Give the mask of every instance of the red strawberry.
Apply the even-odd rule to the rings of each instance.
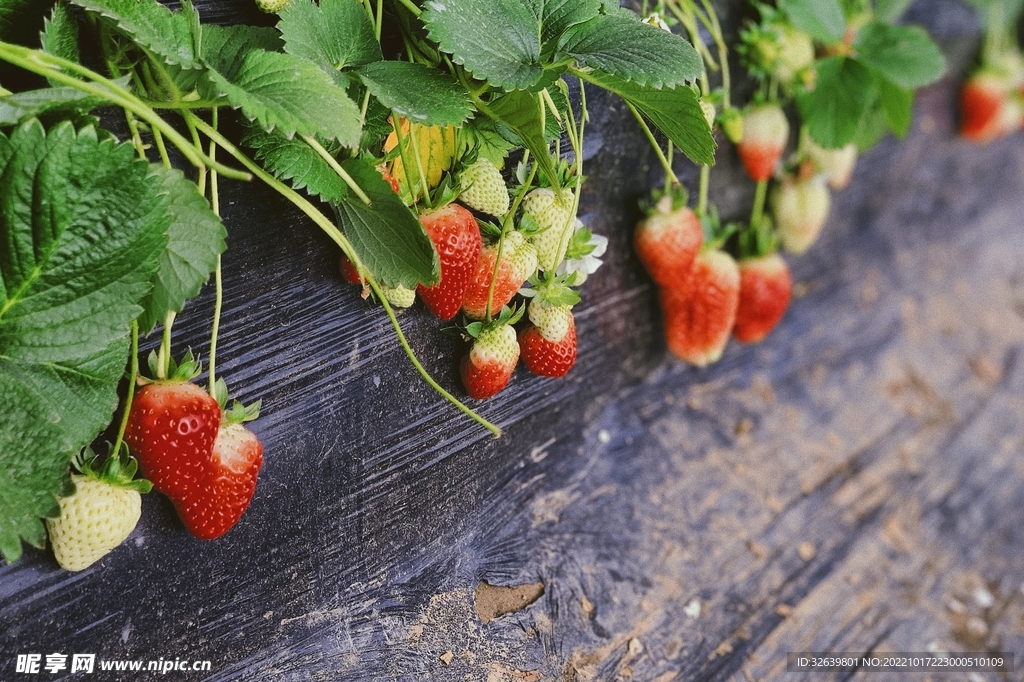
[[[634,245],[638,255],[652,277],[660,286],[677,287],[686,281],[703,241],[702,226],[695,213],[685,205],[675,206],[671,196],[667,195],[659,200],[654,211],[638,226],[634,236]]]
[[[548,377],[562,377],[574,366],[577,355],[577,337],[574,319],[570,306],[550,306],[535,298],[529,306],[529,314],[532,324],[519,333],[518,340],[523,360],[529,370],[535,374]]]
[[[790,302],[792,290],[792,277],[785,261],[777,252],[766,256],[741,260],[739,264],[740,283],[739,302],[733,334],[740,343],[756,343],[762,341],[775,327],[783,317]]]
[[[454,317],[462,305],[482,249],[482,241],[479,228],[473,215],[462,206],[453,203],[421,215],[420,220],[438,253],[440,265],[440,282],[432,287],[419,286],[417,290],[427,307],[442,320],[449,320]]]
[[[537,269],[537,257],[535,249],[520,232],[512,231],[506,235],[502,248],[503,253],[494,283],[491,310],[496,313],[509,303],[525,282]],[[462,310],[468,316],[475,319],[481,319],[485,317],[488,295],[494,271],[498,248],[496,244],[484,248],[481,252],[471,279],[470,285],[462,304]]]
[[[340,259],[340,264],[339,269],[342,276],[347,283],[364,285],[365,283],[355,266],[349,258],[343,254]]]
[[[221,410],[217,401],[201,388],[185,380],[151,382],[137,390],[132,403],[124,438],[136,456],[143,477],[151,481],[156,489],[172,498],[179,497],[200,485],[216,439],[221,420]]]
[[[723,352],[734,324],[739,303],[740,277],[736,262],[726,253],[716,250],[703,252],[698,256],[686,285],[675,289],[662,288],[660,292],[664,320],[666,341],[670,351],[682,359],[698,366],[704,366],[719,359]]]
[[[391,187],[396,194],[400,194],[400,186],[397,180],[391,174],[386,164],[380,164],[376,168],[383,178]]]
[[[774,104],[763,104],[748,111],[743,118],[743,137],[737,146],[737,151],[746,170],[751,178],[759,182],[768,180],[772,175],[788,141],[789,131],[789,123],[781,108]]]
[[[473,344],[469,354],[461,362],[461,374],[464,385],[470,396],[475,399],[485,399],[497,394],[508,384],[519,358],[520,349],[517,343],[515,330],[509,323],[498,323],[497,325],[486,327],[480,332]]]
[[[219,430],[201,487],[187,491],[182,497],[172,500],[185,526],[192,534],[201,539],[213,539],[221,536],[234,526],[248,507],[254,493],[258,474],[263,461],[263,448],[258,438],[239,423],[225,423]]]
[[[965,83],[961,92],[961,109],[962,115],[960,133],[964,138],[976,142],[987,142],[1009,134],[1022,126],[1022,107],[1016,91],[1018,86],[1015,78],[996,69],[986,68],[976,73]]]

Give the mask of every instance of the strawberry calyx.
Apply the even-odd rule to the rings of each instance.
[[[712,204],[704,215],[699,217],[703,232],[703,242],[700,253],[721,249],[730,238],[742,229],[740,223],[734,222],[722,223],[717,207]]]
[[[738,233],[738,250],[739,260],[767,256],[777,252],[781,245],[781,240],[770,217],[763,215],[759,224],[750,224]]]
[[[110,453],[103,461],[91,447],[87,447],[74,456],[71,463],[74,468],[86,478],[105,483],[111,486],[135,491],[144,494],[152,490],[152,482],[143,478],[135,479],[138,468],[138,461],[130,455],[128,445],[122,441],[117,453]],[[107,443],[108,451],[112,448],[111,444]]]
[[[641,200],[640,207],[648,217],[657,214],[668,215],[689,205],[689,192],[681,185],[673,185],[667,189],[657,188],[652,191],[649,199]]]
[[[551,307],[571,307],[582,301],[579,293],[572,287],[576,279],[576,272],[563,275],[557,275],[546,272],[543,279],[535,275],[528,280],[529,286],[520,290],[520,294],[527,298],[536,299]]]
[[[476,321],[465,326],[465,334],[474,339],[478,339],[483,333],[494,330],[507,325],[514,325],[520,321],[525,313],[526,306],[504,306],[498,316],[490,321]]]
[[[169,358],[167,377],[163,379],[153,379],[139,375],[136,380],[138,387],[153,383],[174,383],[191,381],[201,374],[202,368],[199,358],[193,355],[189,348],[179,363],[173,357]],[[159,360],[157,352],[153,349],[147,358],[147,364],[152,377],[158,377]]]
[[[220,406],[222,414],[221,425],[240,424],[252,421],[259,417],[262,402],[262,398],[247,406],[237,399],[232,401],[232,405],[228,409],[229,395],[228,388],[223,378],[218,378],[214,386],[213,396]]]

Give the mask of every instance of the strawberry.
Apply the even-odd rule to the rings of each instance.
[[[397,180],[392,175],[386,164],[383,163],[377,166],[378,171],[386,182],[389,184],[393,191],[397,194],[401,194],[400,186]]]
[[[458,199],[468,206],[478,211],[494,216],[503,216],[509,209],[510,199],[507,187],[498,168],[489,160],[485,158],[480,158],[463,171],[460,180],[461,186],[464,188]]]
[[[634,246],[642,262],[655,281],[661,286],[677,287],[686,281],[703,241],[702,226],[696,214],[685,205],[686,199],[684,194],[671,195],[667,194],[660,198],[646,219],[639,224],[634,235]]]
[[[704,366],[719,359],[723,352],[734,324],[739,303],[740,277],[736,262],[727,254],[719,250],[707,250],[698,255],[685,286],[660,289],[660,298],[663,313],[667,346],[672,353],[684,360],[698,366]]]
[[[776,187],[773,195],[772,206],[775,224],[784,247],[790,253],[801,254],[808,250],[818,238],[829,214],[831,200],[829,191],[820,178],[796,179],[789,177]]]
[[[508,304],[529,277],[537,271],[537,258],[535,249],[520,232],[511,231],[505,237],[502,247],[502,255],[494,284],[491,311],[499,311]],[[484,248],[481,252],[468,290],[462,305],[463,312],[472,319],[483,319],[486,312],[487,300],[498,252],[498,245],[494,244]]]
[[[395,287],[381,286],[382,293],[392,307],[397,308],[409,308],[414,304],[416,295],[416,290],[400,286]]]
[[[90,450],[74,461],[83,474],[73,474],[74,493],[59,500],[61,512],[58,518],[45,520],[52,548],[58,564],[67,571],[78,571],[87,568],[121,544],[134,529],[141,515],[141,493],[149,492],[151,484],[144,480],[133,480],[137,466],[124,449],[108,458],[100,471],[94,470],[95,456]]]
[[[1014,86],[1002,71],[994,68],[983,68],[974,74],[964,85],[961,92],[961,117],[960,134],[966,139],[976,142],[987,142],[1009,134],[1021,126],[1021,107],[1017,93],[1010,94]]]
[[[278,13],[282,11],[290,4],[291,0],[255,0],[258,8],[265,13]]]
[[[355,266],[349,258],[343,254],[340,258],[340,262],[339,269],[340,273],[347,283],[356,284],[364,285],[365,283]]]
[[[531,239],[537,251],[540,270],[554,271],[563,258],[569,241],[566,232],[575,228],[575,220],[573,214],[574,194],[569,190],[562,190],[557,194],[549,188],[539,188],[531,191],[523,200],[523,210],[541,229]]]
[[[491,397],[501,391],[508,383],[519,359],[520,349],[516,339],[515,330],[510,323],[499,318],[496,322],[481,328],[468,354],[461,362],[461,374],[464,385],[469,395],[475,399],[483,399]]]
[[[535,374],[548,377],[562,377],[574,366],[577,355],[577,337],[574,319],[570,305],[550,306],[538,297],[531,301],[529,308],[529,317],[532,324],[519,333],[518,340],[523,360],[529,370]]]
[[[747,111],[743,118],[743,136],[736,149],[749,176],[757,182],[766,181],[771,177],[788,141],[789,131],[789,123],[781,107],[775,104],[762,104]]]
[[[217,401],[205,391],[188,380],[198,374],[198,365],[188,355],[169,380],[151,382],[136,390],[129,414],[124,439],[136,456],[143,476],[151,481],[156,489],[172,498],[179,496],[199,484],[210,456],[221,420],[221,409]]]
[[[781,256],[774,253],[769,255],[741,260],[738,264],[740,279],[739,301],[733,334],[740,343],[756,343],[762,341],[775,327],[783,317],[791,299],[792,280],[788,266]]]
[[[462,305],[482,249],[482,241],[479,228],[473,215],[462,206],[453,203],[420,215],[420,220],[437,251],[440,264],[440,281],[432,287],[420,285],[417,289],[423,301],[432,312],[445,321],[454,317]]]
[[[829,187],[834,190],[841,190],[848,186],[852,178],[858,155],[857,146],[853,143],[837,149],[826,149],[809,140],[808,145],[808,155],[814,163],[817,171],[825,175]]]
[[[776,61],[772,66],[775,77],[783,84],[790,85],[795,78],[813,65],[815,58],[815,50],[811,36],[787,23],[778,23],[776,27],[777,43],[778,49]]]
[[[258,474],[263,462],[263,448],[257,437],[239,423],[228,422],[220,427],[201,487],[187,492],[181,498],[172,500],[185,526],[192,534],[201,539],[213,539],[221,536],[234,526],[248,507],[254,493]]]

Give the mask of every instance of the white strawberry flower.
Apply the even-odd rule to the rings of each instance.
[[[591,275],[596,272],[603,263],[601,258],[607,250],[608,238],[601,235],[592,234],[586,242],[577,239],[581,230],[585,230],[586,226],[578,219],[575,226],[576,234],[570,247],[568,257],[557,267],[556,274],[563,276],[572,273],[576,274],[575,285],[580,285]],[[577,252],[581,254],[573,258],[573,252]]]

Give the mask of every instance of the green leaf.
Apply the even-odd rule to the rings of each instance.
[[[645,87],[659,88],[680,85],[698,78],[703,71],[703,64],[693,47],[681,37],[645,23],[617,14],[597,16],[568,30],[562,37],[558,45],[559,52],[574,57],[584,64]]]
[[[404,117],[422,125],[461,125],[474,111],[468,95],[455,79],[442,71],[420,64],[395,61],[380,61],[357,68],[356,73],[374,96],[383,104]]]
[[[173,64],[189,69],[201,68],[188,20],[182,12],[173,12],[154,0],[71,0],[75,4],[109,19],[126,35],[139,45],[169,64]]]
[[[912,90],[900,88],[887,79],[878,78],[880,104],[884,114],[884,120],[897,137],[902,138],[909,132],[913,117],[914,94]]]
[[[411,289],[422,283],[430,285],[438,281],[440,269],[435,250],[420,222],[372,165],[361,159],[350,159],[341,164],[372,201],[369,207],[350,193],[335,205],[340,228],[370,272],[383,284],[390,287],[403,286]]]
[[[496,121],[484,116],[478,116],[468,121],[457,131],[459,150],[456,156],[462,158],[472,151],[476,152],[479,158],[486,158],[500,168],[504,166],[505,159],[509,152],[515,145],[507,141],[496,129]]]
[[[281,12],[278,27],[284,40],[286,52],[310,61],[326,70],[333,71],[360,66],[383,59],[380,47],[365,8],[358,0],[321,0],[319,6],[309,0],[294,0]]]
[[[244,52],[238,49],[219,54],[217,43],[230,46],[231,41],[211,40],[212,35],[204,33],[204,56],[211,69],[206,73],[219,94],[226,97],[232,106],[240,108],[245,116],[267,130],[275,129],[289,137],[297,133],[301,135],[316,135],[335,140],[349,147],[358,145],[361,128],[360,110],[330,76],[310,62],[288,54],[270,52],[257,48]]]
[[[21,555],[20,538],[38,545],[45,539],[38,516],[55,514],[69,459],[108,423],[117,403],[117,385],[126,364],[128,324],[140,313],[139,301],[146,295],[166,241],[167,199],[159,193],[159,182],[145,162],[136,158],[131,145],[120,145],[88,128],[77,133],[69,123],[60,124],[47,134],[36,120],[18,127],[9,139],[0,135],[0,395],[4,395],[4,419],[0,421],[0,467],[7,473],[0,481],[0,548],[9,562]]]
[[[167,247],[160,255],[158,270],[153,280],[153,289],[142,302],[144,313],[138,318],[141,333],[147,333],[170,312],[180,312],[187,300],[197,295],[215,268],[218,256],[225,250],[227,233],[221,221],[212,211],[206,198],[199,194],[197,187],[178,170],[154,166],[152,171],[160,178],[161,192],[168,196],[172,221],[167,231],[169,240]]]
[[[148,292],[158,256],[166,244],[166,199],[159,196],[158,179],[149,175],[149,164],[135,159],[132,146],[97,141],[96,131],[88,128],[76,135],[71,125],[61,124],[47,136],[37,122],[28,122],[12,135],[13,156],[0,177],[0,228],[3,232],[0,258],[0,353],[19,360],[53,362],[79,358],[104,348],[127,332],[128,323],[139,315],[138,301]]]
[[[79,62],[78,24],[65,3],[58,3],[54,7],[52,16],[44,21],[44,29],[41,37],[42,49],[52,55],[75,63]],[[57,82],[50,80],[51,85],[60,86]]]
[[[571,26],[597,16],[600,6],[599,0],[429,0],[421,17],[430,37],[445,52],[452,54],[455,62],[463,65],[476,77],[504,90],[528,89],[540,82],[551,48],[545,49],[545,44],[552,44]]]
[[[538,94],[524,91],[516,91],[498,96],[488,104],[489,113],[500,123],[508,127],[531,153],[548,179],[556,177],[554,166],[551,159],[545,127],[546,118],[551,115],[549,111],[543,122],[540,111],[541,103]]]
[[[875,17],[881,21],[889,23],[893,22],[903,15],[913,0],[875,0],[874,11]]]
[[[347,187],[342,179],[314,149],[303,140],[289,139],[277,132],[268,133],[256,127],[249,127],[242,140],[245,145],[254,149],[256,158],[260,160],[265,169],[281,180],[289,180],[295,189],[304,189],[311,194],[331,202],[340,201],[347,193]]]
[[[588,73],[577,73],[586,81],[617,94],[635,107],[658,127],[687,157],[699,164],[714,165],[716,146],[706,119],[700,107],[698,97],[689,86],[680,86],[658,90],[645,88],[599,70]]]
[[[875,78],[870,70],[855,59],[832,57],[817,62],[818,75],[814,89],[797,95],[798,107],[812,137],[821,146],[827,148],[841,147],[853,140],[863,117],[876,95],[876,85]]]
[[[826,43],[839,41],[843,39],[846,31],[846,20],[841,4],[836,0],[779,0],[778,6],[786,14],[793,26],[807,33],[817,40]]]
[[[854,48],[860,61],[879,72],[898,86],[904,88],[918,88],[934,82],[945,73],[945,60],[941,52],[924,29],[918,26],[894,26],[879,22],[873,22],[860,29],[854,42]]]
[[[108,103],[101,98],[90,96],[71,86],[62,86],[26,91],[0,97],[0,126],[11,126],[19,124],[28,119],[50,113],[67,114],[85,112]]]

